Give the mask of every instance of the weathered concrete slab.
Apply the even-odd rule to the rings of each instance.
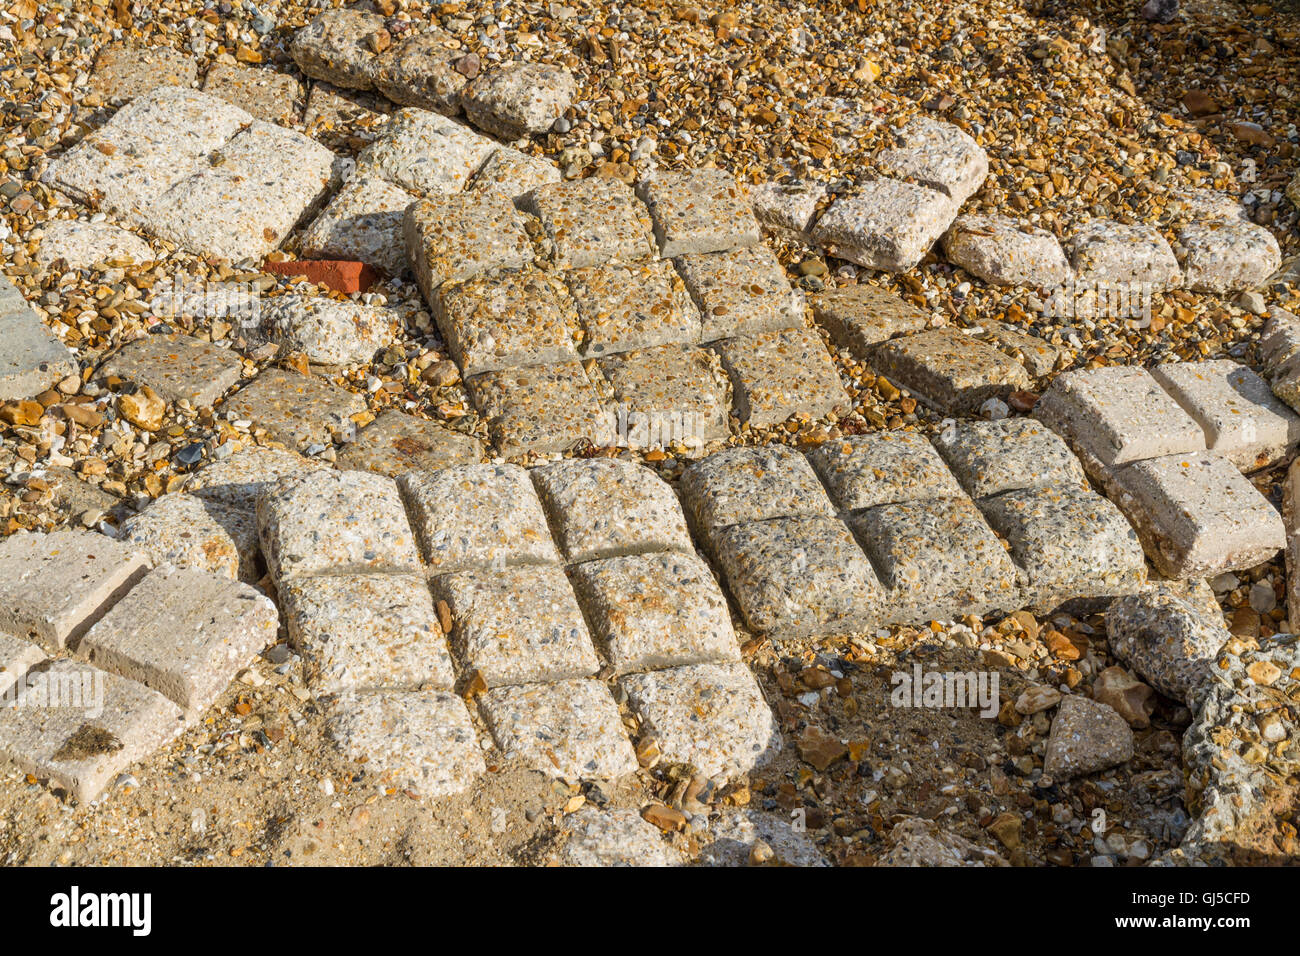
[[[973,138],[959,127],[919,115],[897,131],[898,145],[883,151],[876,157],[877,164],[886,175],[915,182],[938,191],[951,198],[956,206],[960,206],[981,187],[988,174],[988,161],[985,152]]]
[[[45,326],[21,293],[6,276],[0,275],[0,384],[0,401],[24,399],[37,394],[77,370],[75,358],[65,345]]]
[[[491,66],[463,89],[461,103],[469,120],[481,128],[506,140],[547,132],[569,106],[577,92],[577,81],[567,70],[553,65],[517,61],[512,63]]]
[[[148,556],[153,567],[169,564],[179,568],[191,568],[236,580],[256,582],[263,574],[256,521],[251,512],[186,493],[172,493],[160,497],[139,514],[127,518],[121,525],[118,539]]]
[[[836,368],[820,336],[815,330],[800,328],[753,335],[744,335],[720,341],[716,347],[732,380],[737,418],[754,426],[776,425],[800,414],[820,418],[844,413],[852,405]]]
[[[791,288],[775,255],[766,246],[754,246],[718,253],[684,256],[676,260],[676,266],[702,315],[702,341],[709,342],[735,335],[757,333],[799,327],[803,322],[803,303],[800,294]]]
[[[302,84],[290,74],[234,63],[217,62],[212,64],[204,78],[203,91],[222,98],[244,110],[257,119],[286,126],[294,126],[302,116],[305,105],[305,96]]]
[[[925,314],[897,296],[864,284],[855,284],[810,296],[815,321],[827,329],[836,343],[858,358],[865,358],[876,345],[895,337],[924,330],[929,322]]]
[[[948,228],[956,216],[957,206],[952,199],[937,190],[888,178],[879,178],[863,184],[855,195],[838,198],[814,225],[812,240],[830,251],[834,255],[867,268],[891,272],[905,272],[913,269]]]
[[[615,441],[613,416],[605,409],[601,396],[581,363],[564,364],[489,372],[473,377],[466,383],[474,405],[487,420],[490,434],[500,453],[508,458],[528,453],[545,454],[570,451],[585,440],[596,447],[605,447]]]
[[[1028,287],[1046,290],[1055,289],[1069,280],[1072,271],[1057,237],[1046,230],[1030,226],[1008,217],[983,215],[961,215],[944,236],[944,251],[949,260],[973,275],[995,285]]]
[[[729,173],[715,169],[699,169],[686,172],[661,172],[640,184],[636,191],[649,210],[660,255],[668,259],[680,255],[721,251],[758,244],[760,237],[759,226],[744,186]]]
[[[1032,384],[1023,365],[983,342],[952,328],[939,328],[885,342],[872,352],[870,360],[873,367],[895,385],[908,390],[919,400],[941,412],[971,414],[989,398],[1002,397],[1014,390],[1027,388]]]
[[[379,415],[374,422],[359,431],[356,440],[347,445],[337,458],[339,468],[376,472],[391,478],[410,470],[435,470],[456,465],[480,462],[485,454],[480,440],[441,424],[391,409]]]
[[[228,420],[249,420],[261,426],[277,440],[294,449],[302,449],[317,444],[327,444],[339,437],[348,438],[356,433],[353,418],[367,407],[361,396],[345,390],[318,376],[306,376],[285,369],[271,368],[264,371],[224,402],[222,411]]]
[[[96,373],[101,380],[113,376],[126,381],[148,386],[167,402],[185,400],[197,408],[212,405],[240,380],[243,361],[237,353],[190,336],[172,333],[145,336],[128,343],[103,362]]]
[[[36,256],[37,263],[48,267],[61,260],[71,269],[86,269],[109,260],[130,260],[136,263],[153,261],[154,255],[149,245],[133,233],[106,220],[95,222],[68,219],[48,221],[39,229],[40,244]]]
[[[549,256],[558,268],[569,269],[600,265],[607,262],[630,263],[652,258],[656,252],[649,215],[630,187],[615,180],[593,178],[543,185],[519,198],[519,206],[540,220],[549,244]]]

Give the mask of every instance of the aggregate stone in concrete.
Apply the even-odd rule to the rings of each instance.
[[[456,70],[454,61],[462,55],[454,38],[438,30],[417,33],[392,45],[378,57],[374,72],[374,83],[377,89],[390,100],[403,105],[433,110],[446,115],[454,115],[460,112],[460,94],[467,81],[465,76]]]
[[[899,145],[882,151],[876,158],[877,165],[886,174],[899,179],[910,180],[945,194],[959,206],[981,187],[988,174],[988,162],[985,152],[972,137],[956,126],[924,117],[916,117],[898,132]]]
[[[1177,287],[1182,284],[1182,273],[1170,247],[1156,227],[1140,224],[1130,225],[1108,220],[1096,220],[1082,226],[1067,240],[1065,248],[1075,273],[1076,283],[1149,283],[1156,289]]]
[[[166,47],[147,47],[125,42],[114,42],[104,47],[98,55],[87,86],[88,92],[98,95],[103,101],[116,105],[164,85],[192,88],[197,79],[197,67],[193,58]]]
[[[942,431],[935,439],[935,446],[968,494],[975,498],[982,498],[1008,491],[1048,486],[1087,488],[1087,478],[1079,461],[1061,437],[1040,422],[1026,418],[1009,418],[997,421],[962,422]]]
[[[171,493],[158,498],[142,512],[124,520],[118,536],[120,540],[148,556],[154,567],[167,564],[180,568],[191,568],[223,576],[231,580],[256,582],[262,574],[257,527],[254,516],[248,511],[186,493]]]
[[[303,86],[294,76],[269,69],[253,67],[237,63],[215,62],[208,70],[203,83],[203,91],[222,98],[244,110],[257,119],[286,126],[295,126],[302,115],[305,103]]]
[[[814,226],[812,236],[814,242],[828,249],[834,255],[867,268],[891,272],[906,272],[916,267],[927,252],[949,227],[956,215],[957,206],[952,199],[937,190],[888,178],[879,178],[863,184],[856,193],[836,200]]]
[[[613,411],[618,442],[629,447],[646,448],[657,446],[664,448],[675,442],[693,449],[728,435],[728,407],[725,374],[715,353],[703,348],[673,344],[617,354],[600,360],[598,366],[613,391]]]
[[[125,345],[105,361],[98,370],[98,378],[114,377],[151,388],[167,402],[185,400],[197,408],[212,405],[240,380],[242,359],[232,351],[190,336],[172,333],[147,335]]]
[[[667,845],[660,830],[642,818],[637,810],[630,809],[597,810],[589,806],[563,820],[572,829],[558,855],[561,865],[576,867],[668,867],[677,865],[680,861]]]
[[[486,159],[467,187],[473,191],[497,192],[513,199],[541,186],[560,181],[560,171],[549,159],[507,147],[500,147]]]
[[[971,331],[980,339],[1020,362],[1033,377],[1040,378],[1048,375],[1055,369],[1061,351],[1039,337],[1006,323],[991,322]]]
[[[362,397],[339,387],[319,376],[306,376],[286,369],[268,368],[223,403],[222,410],[226,418],[233,421],[248,420],[262,427],[276,440],[292,448],[301,449],[320,443],[327,444],[337,438],[350,438],[356,433],[353,417],[366,409]]]
[[[384,28],[384,18],[378,14],[356,9],[332,9],[322,13],[295,34],[290,46],[290,53],[301,70],[309,76],[345,88],[367,90],[373,88],[376,59],[367,38]]]
[[[571,781],[617,779],[638,770],[637,759],[623,726],[621,715],[607,685],[602,681],[579,679],[552,683],[496,688],[483,694],[479,705],[499,749],[509,758],[515,756],[546,775]]]
[[[192,717],[204,712],[223,691],[238,670],[250,664],[255,656],[275,641],[280,616],[274,603],[254,587],[198,570],[162,566],[152,571],[86,633],[76,647],[76,653],[98,667],[157,690]]]
[[[450,467],[436,472],[412,471],[398,479],[429,571],[433,574],[530,564],[554,564],[560,561],[541,503],[526,471],[517,465],[475,464]]]
[[[1206,448],[1204,431],[1145,368],[1126,366],[1111,366],[1067,372],[1057,377],[1035,407],[1035,415],[1068,441],[1090,471],[1163,455],[1195,453]]]
[[[899,502],[961,496],[962,490],[951,472],[933,446],[918,433],[892,430],[826,441],[808,455],[809,461],[829,490],[833,501],[841,510],[857,510]]]
[[[495,142],[464,125],[435,112],[411,108],[394,111],[379,137],[357,157],[358,173],[379,177],[418,196],[431,198],[438,195],[460,192],[489,155],[498,148]]]
[[[865,284],[856,284],[816,294],[810,298],[815,321],[829,332],[836,343],[858,358],[865,358],[876,345],[895,337],[924,330],[928,320],[925,314],[896,295]]]
[[[403,233],[405,212],[416,199],[412,194],[374,175],[357,173],[348,181],[303,234],[300,247],[304,258],[336,259],[365,262],[393,276],[399,275],[407,269],[407,261]]]
[[[415,572],[421,569],[413,535],[395,481],[373,473],[350,471],[321,471],[282,479],[258,499],[257,512],[260,536],[269,568],[278,580],[317,574],[359,573],[373,571]]]
[[[1047,290],[1056,288],[1070,279],[1071,269],[1059,242],[1052,233],[1005,216],[968,214],[958,217],[944,237],[944,251],[949,260],[974,275],[994,285],[1027,287]]]
[[[1272,308],[1270,317],[1263,330],[1259,344],[1260,359],[1264,366],[1264,371],[1274,394],[1293,409],[1300,410],[1300,318],[1285,310]]]
[[[424,577],[411,574],[347,574],[289,579],[278,588],[291,641],[304,660],[308,682],[317,697],[351,691],[439,689],[451,690],[456,682],[451,657]]]
[[[435,200],[416,203],[408,207],[403,223],[403,232],[408,260],[427,300],[432,302],[435,290],[444,282],[465,280],[486,272],[499,269],[519,269],[530,263],[534,254],[523,216],[507,196],[491,192],[477,193],[471,192],[439,197]]]
[[[666,552],[609,558],[577,565],[573,570],[576,591],[608,661],[618,673],[740,658],[737,641],[726,602],[708,567],[695,554]]]
[[[874,368],[896,386],[907,389],[919,400],[942,413],[973,413],[986,399],[1004,396],[1013,390],[1029,388],[1032,383],[1023,365],[989,345],[952,328],[939,328],[885,342],[872,352],[870,360]]]
[[[685,254],[721,251],[758,244],[761,232],[745,187],[730,173],[715,169],[699,169],[682,172],[661,172],[641,183],[636,190],[649,209],[661,257],[669,258]]]
[[[465,377],[503,369],[576,361],[575,325],[564,282],[547,272],[522,272],[493,277],[479,277],[462,283],[442,285],[434,300],[435,316],[443,338]]]
[[[95,222],[68,219],[48,221],[39,230],[40,245],[36,254],[37,262],[47,267],[62,259],[68,269],[87,269],[96,264],[112,260],[130,260],[137,263],[153,261],[155,257],[148,244],[133,233],[106,220]]]
[[[750,865],[751,850],[761,841],[773,852],[772,864],[802,867],[825,867],[830,865],[808,832],[795,830],[789,821],[778,813],[747,809],[722,814],[710,824],[709,833],[713,841],[702,848],[700,860],[701,865],[720,867],[744,867]]]
[[[348,444],[338,456],[338,465],[342,468],[374,472],[392,477],[413,469],[435,470],[455,465],[480,462],[484,455],[483,444],[476,438],[456,431],[445,425],[413,416],[391,408],[380,414],[374,422],[360,430],[355,441]]]
[[[702,314],[702,341],[708,342],[738,334],[757,333],[801,326],[803,321],[803,305],[800,294],[791,288],[774,253],[765,246],[753,246],[726,252],[683,256],[676,260],[677,267],[692,297]]]
[[[546,132],[570,105],[577,92],[577,81],[567,70],[549,64],[515,62],[504,64],[492,64],[462,90],[461,103],[469,120],[477,126],[505,140],[513,140],[524,136]]]
[[[1203,429],[1209,450],[1227,457],[1240,469],[1250,471],[1272,464],[1293,452],[1300,441],[1300,418],[1274,396],[1268,384],[1251,369],[1228,359],[1199,362],[1171,363],[1152,368],[1152,375]]]
[[[851,404],[835,366],[820,336],[815,330],[800,328],[752,335],[743,335],[721,341],[716,346],[733,384],[735,410],[739,419],[757,427],[778,424],[799,413],[821,418],[846,411]]]
[[[489,372],[471,378],[466,383],[473,403],[488,423],[489,432],[500,453],[508,458],[530,452],[545,454],[570,451],[584,440],[601,448],[615,441],[613,419],[603,406],[600,395],[580,362]]]
[[[0,275],[0,392],[0,401],[29,398],[76,371],[77,365],[72,353],[42,322],[21,293],[6,276]]]
[[[249,512],[255,510],[257,499],[268,487],[284,477],[309,473],[324,468],[321,464],[292,452],[257,446],[250,446],[234,453],[224,459],[215,460],[186,478],[182,489],[201,498]]]
[[[682,280],[667,260],[625,265],[613,265],[573,270],[564,275],[584,332],[583,355],[594,357],[677,342],[694,344],[702,336],[700,315]]]
[[[721,451],[689,466],[682,474],[680,485],[682,498],[697,530],[706,538],[714,531],[735,524],[772,518],[814,515],[831,516],[834,512],[825,490],[805,457],[787,446],[775,445],[764,447],[738,448]]]
[[[807,516],[749,522],[713,532],[714,556],[750,630],[779,639],[850,632],[862,628],[881,600],[882,591],[873,569],[844,524],[834,518]]]
[[[656,252],[649,215],[631,188],[618,181],[593,177],[586,179],[542,185],[523,195],[518,201],[521,207],[539,219],[544,229],[551,257],[559,268],[566,269],[589,267],[611,262],[629,263],[652,258]]]
[[[620,681],[641,724],[641,738],[652,737],[665,763],[686,763],[705,776],[738,776],[768,763],[781,749],[780,731],[756,681],[745,664],[738,662],[701,664],[622,677]]]
[[[1285,545],[1286,535],[1280,514],[1227,459],[1210,453],[1171,455],[1135,462],[1114,473],[1114,497],[1137,530],[1148,555],[1166,578],[1208,577],[1225,570],[1253,567],[1272,558]]]
[[[46,656],[36,644],[0,632],[0,696],[7,694],[26,673],[31,668],[45,660]]]
[[[387,786],[425,798],[445,796],[466,790],[486,769],[478,738],[464,701],[454,693],[438,690],[410,691],[347,692],[333,700],[328,732],[346,758],[361,762],[370,785]]]
[[[1023,572],[1025,603],[1048,610],[1070,598],[1108,597],[1140,590],[1146,580],[1146,565],[1136,533],[1113,503],[1083,486],[1051,484],[1035,488],[1009,491],[980,501],[980,507],[990,524],[1009,543],[1011,557]]]
[[[488,688],[541,681],[553,681],[592,676],[600,667],[587,627],[567,577],[561,567],[532,566],[493,571],[474,571],[445,575],[433,580],[434,595],[449,605],[453,621],[452,645],[466,673],[476,672]]]
[[[880,618],[894,624],[921,620],[953,620],[969,614],[982,616],[993,610],[1009,611],[1019,607],[1018,573],[1004,549],[970,499],[963,496],[881,505],[851,517],[850,524],[878,571],[884,591]]]
[[[354,153],[373,142],[386,124],[386,116],[391,110],[391,105],[375,94],[336,88],[325,81],[312,82],[302,125],[308,135],[330,148],[345,153]]]
[[[1103,770],[1128,761],[1133,755],[1133,732],[1118,713],[1107,705],[1076,695],[1064,697],[1052,724],[1045,752],[1044,774],[1061,781]]]
[[[1220,650],[1231,637],[1218,613],[1211,619],[1170,587],[1156,586],[1139,594],[1122,597],[1111,604],[1106,613],[1107,636],[1111,652],[1162,693],[1181,701],[1187,701],[1192,690],[1205,679]]]
[[[145,557],[133,548],[98,533],[67,530],[44,534],[14,534],[0,541],[0,630],[39,643],[49,650],[58,651],[79,638],[101,614],[131,588],[147,570]]]
[[[1218,223],[1189,223],[1178,232],[1175,251],[1184,270],[1186,286],[1194,290],[1220,294],[1254,288],[1265,282],[1281,266],[1282,258],[1276,238],[1267,228],[1247,221],[1237,220]]]
[[[1287,577],[1287,600],[1288,620],[1300,622],[1300,525],[1296,522],[1300,522],[1300,467],[1294,460],[1288,469],[1283,484],[1283,517],[1287,535],[1285,557]]]
[[[693,548],[682,509],[671,487],[647,467],[636,463],[609,459],[565,460],[535,468],[531,474],[558,540],[568,561],[583,561],[614,556],[666,550],[689,551]]]
[[[121,771],[173,739],[184,727],[184,713],[175,703],[148,687],[75,661],[59,660],[29,672],[26,679],[28,705],[0,708],[0,755],[20,770],[46,781],[84,803],[94,800]],[[40,700],[60,702],[60,706],[40,705]]]
[[[270,299],[261,306],[264,333],[285,352],[300,352],[315,364],[335,366],[369,363],[376,353],[399,338],[402,330],[402,316],[396,310],[322,296],[307,296],[293,294]]]
[[[814,181],[781,183],[764,183],[751,189],[750,198],[755,216],[763,228],[776,234],[794,237],[805,237],[815,217],[817,206],[829,191],[824,184]]]

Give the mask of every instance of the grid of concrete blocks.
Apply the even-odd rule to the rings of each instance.
[[[370,473],[325,471],[285,478],[268,488],[257,503],[261,537],[293,642],[307,663],[312,689],[329,703],[331,732],[344,753],[359,759],[377,782],[431,797],[461,790],[485,769],[483,747],[465,701],[475,702],[498,749],[546,773],[567,779],[620,777],[653,754],[711,776],[744,773],[780,749],[780,733],[753,675],[742,661],[726,602],[707,564],[696,554],[673,489],[642,465],[601,459],[553,463],[529,472],[515,465],[480,464],[406,473],[396,480]],[[627,727],[637,726],[635,750]]]

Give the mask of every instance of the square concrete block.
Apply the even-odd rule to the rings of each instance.
[[[619,442],[633,448],[668,447],[676,442],[693,449],[728,436],[728,408],[726,378],[717,355],[708,349],[681,345],[667,345],[613,355],[599,361],[599,367],[613,391],[615,424]]]
[[[527,453],[546,454],[571,451],[584,440],[599,448],[614,442],[613,417],[605,408],[601,398],[581,363],[564,364],[488,372],[474,377],[466,383],[474,405],[488,422],[489,431],[500,453],[507,457],[521,456]]]
[[[683,256],[675,260],[677,268],[702,315],[702,341],[707,342],[736,335],[800,327],[803,322],[803,305],[800,294],[792,289],[774,253],[765,246],[753,246],[725,252]]]
[[[188,476],[182,489],[201,498],[248,512],[255,511],[258,496],[281,478],[325,469],[321,463],[289,451],[261,446],[248,446],[225,458],[215,460]]]
[[[606,683],[597,680],[579,680],[491,689],[481,697],[480,707],[498,748],[509,758],[516,757],[548,776],[572,781],[616,779],[638,771],[638,762],[623,726],[621,715]]]
[[[466,674],[476,672],[489,687],[589,677],[601,666],[569,581],[561,567],[511,567],[502,571],[473,571],[443,576],[434,580],[434,597],[448,602],[453,620],[452,644]]]
[[[863,628],[880,603],[882,592],[873,568],[843,523],[834,518],[810,516],[756,521],[730,527],[714,533],[714,556],[750,630],[778,639],[849,633]]]
[[[359,432],[355,441],[348,444],[338,456],[338,467],[351,470],[373,471],[393,478],[409,470],[432,471],[460,464],[477,463],[483,458],[484,448],[480,440],[441,424],[391,409],[380,414],[374,421]]]
[[[401,275],[408,267],[403,231],[406,210],[418,200],[414,195],[374,175],[356,173],[344,185],[302,235],[301,252],[304,258],[333,259],[365,262],[393,276]]]
[[[360,9],[330,9],[321,13],[293,36],[289,51],[300,69],[308,76],[351,89],[368,90],[373,87],[378,61],[368,37],[383,28],[384,20],[380,14]]]
[[[1023,365],[989,345],[952,328],[939,328],[883,343],[871,355],[871,365],[893,384],[909,391],[919,400],[941,412],[953,414],[972,414],[988,399],[1005,396],[1013,390],[1029,388],[1032,383]]]
[[[31,668],[45,660],[46,656],[36,644],[0,632],[0,697],[6,695]]]
[[[971,136],[955,125],[920,116],[913,119],[898,131],[898,145],[881,152],[876,158],[879,168],[889,176],[913,181],[947,195],[959,206],[979,190],[988,174],[988,161],[985,152]]]
[[[755,427],[780,424],[796,414],[820,418],[842,414],[852,405],[837,370],[820,336],[815,330],[800,328],[731,338],[717,343],[716,347],[732,380],[737,417]]]
[[[633,462],[605,459],[559,461],[536,468],[530,473],[567,559],[572,562],[654,551],[693,549],[682,508],[672,488],[649,468]]]
[[[66,530],[47,534],[19,533],[0,540],[0,631],[31,640],[54,652],[74,642],[140,579],[147,570],[146,559],[137,549],[98,533]]]
[[[151,388],[167,402],[185,400],[195,407],[211,406],[239,381],[243,362],[237,353],[190,336],[175,334],[146,335],[125,345],[102,364],[96,373],[99,378],[116,377]]]
[[[1012,491],[980,501],[980,506],[992,526],[1009,542],[1011,557],[1022,570],[1026,602],[1046,611],[1071,598],[1109,597],[1138,591],[1146,581],[1146,566],[1136,534],[1115,505],[1089,489],[1075,486],[1049,485],[1036,488]]]
[[[349,574],[291,579],[279,589],[290,638],[304,660],[309,686],[317,697],[350,691],[454,689],[455,676],[449,651],[425,579],[419,575],[397,574]]]
[[[1293,452],[1300,441],[1300,417],[1275,397],[1269,385],[1254,370],[1228,359],[1201,362],[1164,364],[1151,370],[1156,380],[1203,429],[1209,450],[1227,457],[1241,470],[1252,471],[1280,460]]]
[[[637,191],[649,210],[660,255],[667,258],[685,254],[720,251],[758,244],[761,232],[747,194],[748,190],[729,173],[715,169],[699,169],[683,172],[661,172],[640,184]]]
[[[512,199],[541,186],[560,181],[560,171],[556,165],[544,156],[536,156],[508,147],[500,147],[486,159],[467,187],[470,191],[489,192],[498,192]]]
[[[172,740],[184,729],[184,715],[178,705],[146,686],[65,658],[29,671],[24,682],[25,701],[16,706],[0,708],[0,758],[66,792],[83,804],[95,799],[119,773]]]
[[[825,442],[809,454],[809,460],[829,490],[833,501],[841,510],[858,510],[892,503],[942,497],[958,497],[963,493],[956,480],[932,445],[922,436],[913,432],[893,430],[848,437]]]
[[[837,199],[815,224],[812,234],[813,242],[827,248],[833,255],[867,268],[891,272],[905,272],[914,269],[956,217],[957,204],[945,194],[930,188],[887,178],[879,178],[863,184],[855,194]]]
[[[708,567],[693,553],[659,553],[610,558],[581,564],[572,569],[578,597],[610,663],[620,673],[704,662],[739,659],[739,650],[726,601]]]
[[[924,330],[928,322],[926,314],[896,295],[865,284],[857,284],[820,293],[810,297],[814,320],[829,332],[836,343],[856,357],[865,358],[876,345],[895,337]]]
[[[775,445],[766,447],[738,448],[718,452],[689,466],[683,473],[680,484],[682,499],[695,526],[703,535],[731,525],[770,518],[815,515],[829,516],[834,513],[831,502],[808,461],[803,455],[786,446]]]
[[[238,670],[249,665],[258,654],[275,641],[280,617],[274,603],[255,588],[201,571],[164,566],[152,571],[85,634],[76,647],[77,654],[99,668],[153,688],[194,717],[207,710],[228,685]]]
[[[1038,336],[1029,334],[1010,324],[997,322],[989,322],[972,331],[978,338],[1021,363],[1032,376],[1039,378],[1049,375],[1055,368],[1061,352]]]
[[[1057,237],[1045,229],[1031,227],[1019,220],[1004,215],[960,215],[943,238],[944,250],[949,261],[990,284],[1051,290],[1069,281],[1072,271]]]
[[[588,806],[565,818],[566,828],[572,830],[560,853],[560,865],[574,867],[653,867],[666,868],[680,863],[679,855],[669,848],[662,831],[641,817],[639,811],[632,809],[602,809]]]
[[[1175,251],[1185,273],[1185,283],[1192,290],[1223,294],[1254,288],[1264,283],[1282,264],[1282,255],[1276,239],[1269,229],[1248,221],[1237,219],[1217,223],[1195,222],[1184,226],[1178,233]]]
[[[518,61],[488,65],[463,91],[460,100],[470,122],[507,141],[547,132],[561,115],[567,110],[577,94],[577,81],[568,70],[548,64]]]
[[[393,113],[378,138],[357,157],[357,169],[360,174],[377,177],[393,184],[418,197],[431,198],[438,195],[459,193],[483,163],[497,148],[495,141],[465,125],[433,111],[405,107]]]
[[[818,205],[827,195],[828,189],[824,183],[809,180],[789,182],[770,182],[753,187],[749,193],[754,213],[763,228],[776,234],[804,239],[815,217]]]
[[[303,112],[305,98],[302,84],[292,75],[265,68],[253,67],[238,63],[215,62],[210,66],[204,79],[203,91],[222,98],[263,121],[288,126],[296,125]]]
[[[775,720],[754,677],[743,662],[696,665],[622,677],[620,681],[641,724],[641,738],[653,738],[665,763],[686,763],[705,776],[737,776],[768,763],[781,749],[781,736]]]
[[[193,58],[167,47],[147,47],[127,42],[112,42],[103,47],[97,56],[88,86],[89,91],[97,95],[103,100],[116,105],[164,85],[188,88],[193,86],[197,79],[197,67]]]
[[[700,315],[683,282],[668,261],[655,261],[624,266],[607,266],[573,270],[565,274],[584,333],[582,350],[584,355],[594,357],[671,343],[695,343],[702,333]]]
[[[992,611],[1010,611],[1019,607],[1018,573],[1005,550],[970,499],[963,496],[882,505],[853,516],[849,523],[878,571],[884,591],[880,621],[892,623],[916,623],[932,620],[953,620],[969,614],[982,616]]]
[[[959,422],[935,436],[934,444],[966,492],[974,498],[982,498],[1007,491],[1048,486],[1087,488],[1087,478],[1079,461],[1062,438],[1042,423],[1029,418],[1010,418],[996,421]]]
[[[0,342],[0,401],[28,399],[79,369],[75,357],[45,324],[28,304],[23,294],[7,277],[0,275]]]
[[[545,273],[527,272],[475,278],[459,284],[443,284],[435,298],[435,315],[442,335],[465,377],[489,371],[578,360],[575,342],[577,330],[564,282]]]
[[[332,702],[327,732],[346,758],[360,763],[370,786],[382,786],[424,798],[433,798],[458,793],[468,788],[486,769],[478,737],[463,699],[452,693],[436,690],[342,694]]]
[[[320,376],[307,376],[281,368],[268,368],[224,402],[220,411],[231,421],[248,420],[262,427],[276,440],[298,451],[317,444],[329,444],[337,438],[351,438],[355,433],[354,416],[365,410],[366,404],[361,396],[343,389]]]
[[[1253,567],[1271,559],[1287,541],[1281,515],[1226,458],[1207,452],[1188,455],[1170,455],[1136,462],[1114,472],[1113,481],[1117,491],[1111,494],[1137,530],[1146,551],[1159,570],[1168,578],[1209,577],[1221,571]]]
[[[1035,407],[1035,415],[1069,442],[1094,478],[1099,469],[1163,455],[1194,453],[1205,449],[1205,436],[1202,429],[1145,369],[1137,367],[1113,366],[1067,372],[1057,377]]]
[[[559,564],[560,555],[552,539],[543,508],[526,471],[515,465],[477,464],[451,467],[437,472],[408,472],[398,479],[429,570],[432,574],[532,564]]]
[[[407,259],[428,302],[435,302],[434,292],[445,282],[463,281],[490,271],[522,269],[533,261],[534,250],[525,225],[526,220],[509,199],[497,192],[450,194],[408,206],[403,223],[403,230]]]
[[[259,532],[269,568],[278,581],[308,575],[377,572],[420,572],[421,564],[403,502],[394,480],[376,474],[356,471],[324,471],[282,479],[259,499],[257,509]]]
[[[158,498],[142,512],[123,521],[118,536],[120,540],[148,556],[154,568],[165,564],[218,574],[229,579],[256,582],[263,574],[256,520],[252,512],[190,494],[172,493]]]
[[[403,314],[398,310],[332,298],[328,296],[290,294],[277,297],[260,308],[261,331],[268,340],[277,344],[282,354],[301,354],[312,364],[329,366],[370,365],[376,354],[403,336]]]
[[[1149,283],[1154,289],[1175,288],[1182,284],[1182,272],[1167,242],[1155,227],[1139,224],[1130,225],[1108,220],[1096,220],[1080,227],[1066,242],[1065,249],[1075,271],[1075,282],[1088,284]]]
[[[540,186],[518,198],[519,206],[539,219],[550,247],[550,257],[560,269],[584,268],[611,262],[630,263],[652,258],[656,253],[649,216],[631,188],[618,181],[594,177]]]

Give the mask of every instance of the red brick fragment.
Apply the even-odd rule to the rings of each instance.
[[[337,260],[302,260],[268,261],[262,266],[266,272],[281,275],[303,275],[311,282],[345,294],[367,291],[380,277],[378,271],[368,264],[359,261]]]

